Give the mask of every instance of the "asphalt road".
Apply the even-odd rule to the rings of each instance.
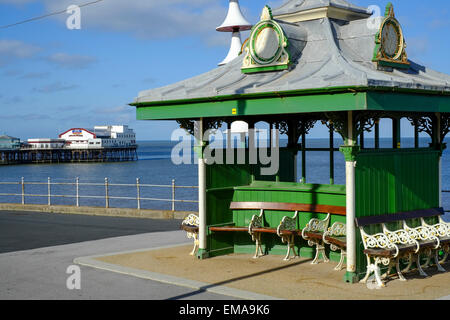
[[[44,247],[68,244],[115,237],[156,232],[172,231],[179,230],[181,220],[166,220],[112,217],[80,215],[55,214],[49,213],[5,211],[0,211],[0,253],[12,252],[22,250],[26,250]]]
[[[163,300],[179,299],[212,300],[230,300],[230,297],[179,286],[142,279],[131,276],[81,266],[81,288],[72,290],[67,289],[68,267],[74,265],[73,260],[80,257],[167,246],[191,242],[179,228],[180,221],[74,215],[51,214],[30,212],[8,212],[0,211],[0,300],[130,300]]]

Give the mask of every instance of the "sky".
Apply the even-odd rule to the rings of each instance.
[[[81,29],[68,30],[66,23],[71,14],[63,13],[6,28],[4,26],[51,13],[65,11],[69,5],[82,5],[95,0],[0,0],[0,135],[7,134],[25,140],[29,138],[55,138],[61,133],[71,128],[91,128],[96,125],[115,124],[126,124],[136,130],[137,140],[169,140],[173,130],[179,127],[172,121],[137,121],[134,107],[129,106],[140,91],[177,82],[211,70],[227,55],[230,43],[230,34],[218,32],[214,29],[222,23],[227,13],[228,0],[104,0],[81,8]],[[450,74],[450,17],[450,0],[423,1],[419,0],[393,0],[396,16],[402,25],[406,40],[408,57],[414,61],[441,72]],[[252,23],[258,23],[262,8],[267,4],[274,8],[282,4],[282,0],[265,1],[253,0],[241,0],[240,5],[245,16]],[[362,6],[378,5],[383,11],[388,1],[372,0],[350,0],[355,4]],[[312,131],[312,137],[327,137],[326,131],[320,127]],[[248,32],[244,32],[242,38],[248,38]]]

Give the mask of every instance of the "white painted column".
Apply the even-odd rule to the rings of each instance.
[[[197,145],[200,151],[198,158],[198,185],[199,187],[198,191],[199,209],[199,246],[200,252],[204,251],[207,247],[206,234],[206,165],[203,152],[203,147],[204,143],[203,139],[204,133],[204,122],[202,117],[199,122],[198,131],[197,141]]]
[[[346,216],[347,260],[347,273],[354,273],[356,270],[356,247],[355,216],[356,207],[355,204],[355,171],[356,161],[346,161]],[[348,115],[348,146],[354,146],[355,142],[353,136],[353,112],[349,110]]]

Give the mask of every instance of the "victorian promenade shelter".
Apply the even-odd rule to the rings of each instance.
[[[354,282],[365,275],[366,265],[361,236],[355,225],[354,218],[441,207],[441,180],[440,163],[445,137],[450,130],[450,76],[429,69],[408,59],[406,43],[400,22],[396,19],[393,5],[389,4],[383,17],[373,18],[368,10],[351,4],[343,0],[290,0],[277,9],[263,8],[260,21],[254,25],[239,57],[228,63],[204,74],[165,87],[142,91],[131,105],[136,107],[137,120],[177,120],[180,126],[193,133],[196,126],[201,142],[205,130],[231,124],[238,120],[247,122],[250,129],[262,120],[288,136],[288,146],[280,149],[280,164],[278,172],[270,176],[260,175],[261,164],[206,164],[204,153],[207,141],[197,144],[199,179],[199,259],[224,254],[254,251],[254,244],[245,233],[215,233],[208,230],[212,226],[223,225],[248,226],[254,211],[230,210],[230,202],[238,201],[302,203],[346,207],[346,215],[332,215],[330,224],[337,221],[346,222],[347,252],[345,281]],[[297,176],[297,156],[299,152],[304,160],[306,135],[317,122],[325,123],[330,131],[330,184],[306,184],[304,161],[301,176]],[[345,156],[346,185],[334,185],[333,155],[335,151],[333,140],[335,132],[345,141],[339,149]],[[406,117],[415,128],[415,148],[403,148],[400,144],[400,122]],[[379,120],[392,119],[392,148],[379,148]],[[280,254],[286,250],[279,237],[267,235],[264,246],[265,253]],[[301,238],[295,244],[301,256],[311,257],[314,251]],[[268,226],[276,228],[285,213],[274,210],[266,222]],[[375,148],[367,148],[364,143],[364,132],[375,130]],[[325,214],[299,214],[298,227],[303,228],[311,217],[323,218]],[[421,131],[431,136],[431,145],[421,148],[417,140]],[[331,259],[337,259],[338,255],[330,252]]]

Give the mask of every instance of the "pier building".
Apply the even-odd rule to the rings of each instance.
[[[10,150],[14,150],[19,149],[21,145],[20,140],[19,138],[12,137],[7,135],[3,135],[1,136],[0,137],[0,150],[5,150],[3,149]]]
[[[10,137],[4,138],[5,143],[0,142],[0,164],[50,163],[83,162],[133,161],[138,160],[137,151],[136,136],[134,130],[125,125],[113,125],[109,126],[96,126],[92,129],[77,128],[73,128],[64,132],[56,139],[46,138],[28,139],[26,144],[21,147],[20,140],[15,138]],[[6,148],[1,148],[2,144]]]

